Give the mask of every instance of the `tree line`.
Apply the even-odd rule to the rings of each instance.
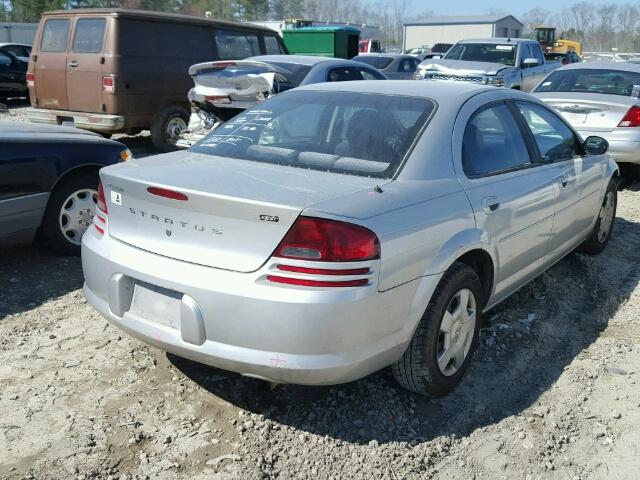
[[[386,46],[402,44],[403,23],[443,15],[439,10],[425,10],[417,13],[410,11],[410,0],[92,0],[0,0],[0,21],[37,22],[43,11],[68,8],[84,8],[113,7],[143,9],[203,16],[210,11],[212,18],[241,21],[295,18],[322,21],[339,21],[381,26],[381,39]],[[640,51],[640,2],[623,4],[581,1],[557,12],[537,7],[515,16],[525,24],[524,34],[532,37],[535,26],[552,26],[567,38],[581,41],[587,51],[609,51],[615,47],[620,51]],[[506,14],[511,12],[490,9],[480,13],[487,14]]]

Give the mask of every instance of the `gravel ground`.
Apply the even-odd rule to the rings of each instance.
[[[0,478],[11,479],[273,479],[633,479],[640,469],[640,377],[640,185],[620,193],[618,215],[611,243],[602,255],[594,257],[572,254],[487,315],[474,362],[457,391],[445,398],[431,401],[400,389],[386,370],[345,386],[316,388],[285,385],[271,390],[260,382],[175,357],[132,339],[105,321],[87,305],[81,293],[82,275],[79,259],[57,257],[35,246],[2,250],[0,259]]]

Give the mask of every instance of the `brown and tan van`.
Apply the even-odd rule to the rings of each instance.
[[[118,9],[78,9],[48,12],[42,16],[30,58],[27,77],[32,107],[28,112],[29,121],[54,124],[70,124],[107,135],[118,132],[135,133],[149,128],[155,147],[162,151],[172,150],[189,117],[187,94],[192,85],[188,71],[190,65],[206,61],[241,59],[255,55],[288,53],[277,32],[267,28],[249,24],[211,20],[204,18],[154,12]]]

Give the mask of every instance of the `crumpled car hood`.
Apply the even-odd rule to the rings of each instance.
[[[430,60],[423,62],[420,66],[420,70],[435,71],[445,74],[466,75],[495,75],[509,66],[502,64],[496,63],[480,62],[460,60],[448,60],[439,59],[435,60]]]

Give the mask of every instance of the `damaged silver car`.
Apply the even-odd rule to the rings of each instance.
[[[376,69],[360,62],[334,58],[296,55],[267,55],[253,57],[240,61],[224,61],[200,63],[190,67],[189,74],[193,78],[195,86],[189,91],[188,96],[191,106],[191,114],[188,128],[183,131],[177,145],[182,148],[189,148],[222,123],[232,118],[241,112],[272,96],[299,86],[317,83],[359,80],[385,80],[386,76]]]

